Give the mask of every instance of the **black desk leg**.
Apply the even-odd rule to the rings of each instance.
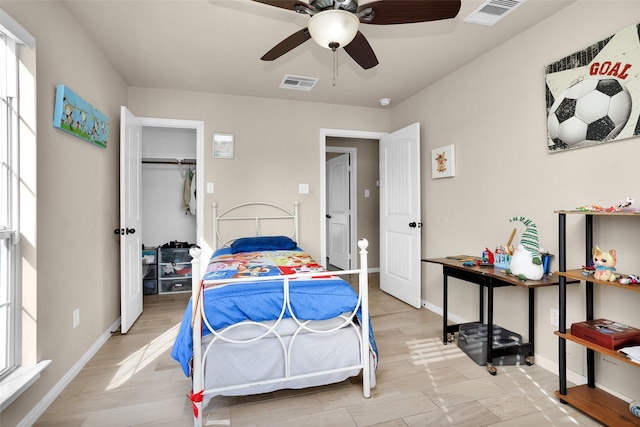
[[[480,285],[479,286],[479,321],[480,323],[484,323],[484,286]]]
[[[494,328],[493,319],[493,280],[489,278],[487,281],[487,301],[487,315],[488,319],[487,324],[487,368],[488,372],[492,375],[497,375],[497,370],[493,364],[493,326]]]
[[[529,325],[528,332],[529,336],[530,350],[529,354],[525,358],[525,363],[530,366],[534,364],[534,336],[535,332],[534,328],[535,302],[535,297],[534,292],[535,288],[529,288],[529,312],[528,319]]]
[[[443,315],[442,313],[443,321],[443,344],[447,345],[448,341],[448,318],[447,320],[448,314],[447,310],[448,290],[448,278],[445,269],[443,269]]]

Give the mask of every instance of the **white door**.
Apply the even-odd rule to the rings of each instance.
[[[350,267],[350,255],[349,251],[350,245],[350,232],[349,228],[350,220],[350,209],[349,178],[350,170],[349,153],[331,159],[326,163],[327,190],[328,240],[328,252],[329,264],[347,271]]]
[[[420,128],[418,122],[381,138],[380,144],[380,286],[382,290],[416,308],[421,307],[421,276],[420,272],[421,252],[421,210],[420,187]]]
[[[143,308],[141,234],[141,162],[142,124],[124,105],[121,109],[120,156],[120,227],[119,231],[121,248],[121,333],[127,333],[130,328],[142,312]]]

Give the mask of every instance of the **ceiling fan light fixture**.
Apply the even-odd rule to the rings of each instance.
[[[359,20],[357,16],[350,12],[338,9],[329,9],[318,13],[312,16],[308,23],[308,30],[313,40],[322,47],[333,50],[348,45],[355,37],[358,32],[359,26]]]

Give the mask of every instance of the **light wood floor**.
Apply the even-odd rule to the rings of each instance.
[[[484,367],[477,365],[454,344],[443,345],[441,341],[441,317],[425,309],[416,310],[381,292],[378,285],[378,275],[371,274],[371,316],[380,355],[376,386],[370,399],[363,399],[357,378],[333,385],[305,390],[289,390],[248,397],[214,397],[204,412],[205,425],[258,426],[389,426],[599,426],[599,424],[568,405],[560,404],[553,394],[559,385],[557,376],[537,366],[501,366],[496,376],[489,375]],[[176,427],[192,425],[192,406],[186,395],[190,389],[190,383],[170,354],[171,349],[189,294],[145,296],[143,315],[126,335],[114,335],[45,412],[35,426],[167,426]]]

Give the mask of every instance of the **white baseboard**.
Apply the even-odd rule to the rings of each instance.
[[[32,426],[53,402],[71,382],[83,368],[107,341],[112,334],[120,326],[121,320],[119,317],[111,326],[72,367],[50,391],[46,395],[27,415],[18,425],[18,427],[27,427]]]
[[[421,304],[422,306],[432,312],[441,316],[443,315],[442,307],[436,306],[422,299]],[[457,324],[471,322],[471,320],[465,319],[452,313],[448,313],[448,320],[453,322]]]

